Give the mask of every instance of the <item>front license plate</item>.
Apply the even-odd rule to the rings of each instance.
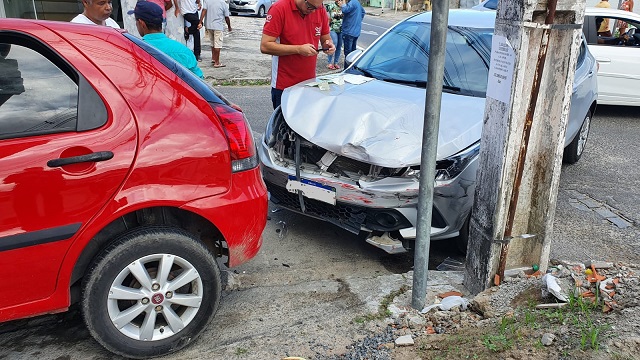
[[[302,192],[303,196],[334,205],[336,204],[336,192],[335,188],[310,180],[302,178],[299,182],[294,175],[289,177],[286,188],[289,192],[294,193]]]

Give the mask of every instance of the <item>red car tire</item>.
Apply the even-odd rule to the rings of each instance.
[[[214,257],[204,244],[183,230],[164,226],[149,226],[136,229],[120,237],[96,258],[83,284],[82,311],[86,325],[94,338],[109,351],[130,358],[146,358],[174,352],[192,342],[212,320],[220,301],[221,291],[221,274]]]

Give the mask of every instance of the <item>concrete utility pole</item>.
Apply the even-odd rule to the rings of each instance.
[[[530,268],[536,263],[544,273],[549,259],[551,234],[556,204],[566,125],[568,116],[585,6],[584,1],[566,0],[499,0],[493,42],[483,129],[474,205],[470,225],[470,235],[464,283],[473,294],[503,280],[505,268]]]

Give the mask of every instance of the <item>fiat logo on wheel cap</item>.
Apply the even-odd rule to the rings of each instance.
[[[164,299],[164,297],[161,293],[157,293],[153,295],[151,301],[152,299],[152,303],[157,305],[162,303]]]

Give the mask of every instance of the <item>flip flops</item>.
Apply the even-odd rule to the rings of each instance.
[[[214,63],[213,67],[216,68],[226,67],[226,65],[224,64],[215,65]]]

